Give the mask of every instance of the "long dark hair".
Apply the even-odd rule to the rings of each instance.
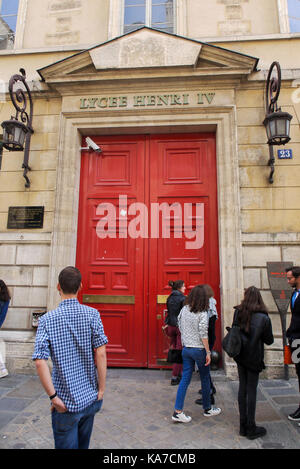
[[[4,281],[2,280],[0,280],[0,301],[4,301],[5,302],[10,300],[11,298],[10,292],[9,291]]]
[[[184,304],[190,306],[190,311],[196,313],[204,311],[207,311],[209,307],[209,296],[204,286],[205,285],[196,285],[190,292]]]
[[[209,298],[214,297],[214,292],[212,288],[209,284],[205,284],[203,285],[209,297]]]
[[[184,281],[182,280],[177,280],[175,281],[169,281],[168,284],[171,288],[172,286],[172,290],[178,290],[183,287],[184,283]]]
[[[240,305],[235,307],[238,311],[237,317],[239,325],[241,329],[248,333],[250,329],[250,325],[252,314],[256,312],[261,312],[267,314],[269,313],[264,303],[260,292],[255,286],[251,286],[245,290],[244,297]]]

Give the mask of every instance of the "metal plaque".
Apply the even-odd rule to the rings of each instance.
[[[9,207],[8,215],[7,228],[10,229],[32,229],[43,228],[44,214],[44,206],[22,206],[20,207]]]
[[[83,297],[83,301],[84,303],[93,304],[135,304],[135,296],[131,295],[108,295],[88,294],[84,294]]]
[[[286,273],[285,269],[289,267],[293,266],[293,262],[267,262],[267,270],[269,283],[272,295],[277,306],[279,312],[286,314],[288,309],[292,293],[292,289],[288,283],[286,279]]]

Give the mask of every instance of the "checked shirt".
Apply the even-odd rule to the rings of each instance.
[[[104,333],[102,322],[99,313],[96,309],[80,304],[77,299],[66,299],[61,302],[58,308],[47,313],[40,318],[37,332],[34,352],[32,358],[34,360],[51,358],[53,364],[52,379],[55,390],[67,408],[69,412],[80,412],[97,400],[98,390],[98,381],[94,357],[94,349],[104,345],[108,342],[107,338]]]

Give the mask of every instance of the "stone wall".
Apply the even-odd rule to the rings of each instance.
[[[34,116],[33,123],[34,133],[32,137],[29,164],[32,170],[27,173],[32,185],[25,190],[22,166],[23,152],[9,152],[4,149],[0,177],[0,276],[7,284],[12,294],[12,298],[8,313],[1,332],[10,331],[32,331],[32,313],[37,310],[45,310],[47,306],[47,301],[49,261],[53,222],[56,179],[56,165],[58,138],[59,119],[61,104],[60,99],[52,98],[42,99],[34,95]],[[44,206],[44,224],[42,229],[30,230],[13,230],[7,229],[8,210],[9,206]],[[0,109],[0,120],[8,119],[13,112],[11,101],[7,100]]]
[[[300,140],[300,131],[296,105],[293,101],[292,96],[294,90],[285,85],[279,99],[282,108],[293,115],[291,131],[291,142],[285,147],[293,149],[293,160],[277,160],[277,148],[275,148],[275,164],[274,183],[270,184],[268,180],[270,169],[267,165],[269,156],[264,127],[261,125],[265,115],[263,85],[256,84],[256,89],[252,86],[237,93],[237,109],[240,179],[240,195],[243,262],[244,288],[253,285],[260,289],[264,300],[270,312],[275,340],[273,345],[266,348],[265,362],[268,366],[264,374],[268,377],[283,377],[283,361],[282,352],[277,350],[282,348],[282,332],[279,314],[271,293],[267,276],[266,263],[274,261],[291,261],[296,265],[300,265],[300,212],[299,207],[300,187],[299,182],[300,160],[299,156]],[[229,374],[236,375],[236,370],[229,366]],[[287,327],[290,321],[290,311],[287,316]],[[289,373],[294,374],[294,367],[292,366]]]

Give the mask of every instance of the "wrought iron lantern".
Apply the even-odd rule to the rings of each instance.
[[[270,172],[269,182],[273,183],[274,166],[275,162],[273,146],[276,145],[284,145],[290,141],[290,122],[293,116],[286,112],[283,112],[280,107],[278,109],[277,103],[281,87],[281,71],[280,64],[275,61],[272,64],[269,70],[266,86],[266,116],[263,122],[266,130],[268,141],[270,156],[268,164],[271,168],[271,174]],[[276,76],[272,75],[274,70],[276,71]]]
[[[29,164],[29,153],[31,136],[34,132],[32,128],[33,108],[33,104],[30,90],[26,81],[25,69],[20,69],[21,74],[16,74],[11,77],[9,83],[9,91],[12,102],[16,110],[16,115],[9,120],[2,122],[3,134],[3,147],[10,151],[24,151],[24,159],[22,167],[24,171],[23,175],[26,181],[25,187],[30,187],[30,182],[27,173],[30,169]],[[25,89],[20,87],[14,91],[14,86],[18,81],[24,84]],[[29,116],[26,111],[27,107],[27,103],[26,90],[29,101]]]

